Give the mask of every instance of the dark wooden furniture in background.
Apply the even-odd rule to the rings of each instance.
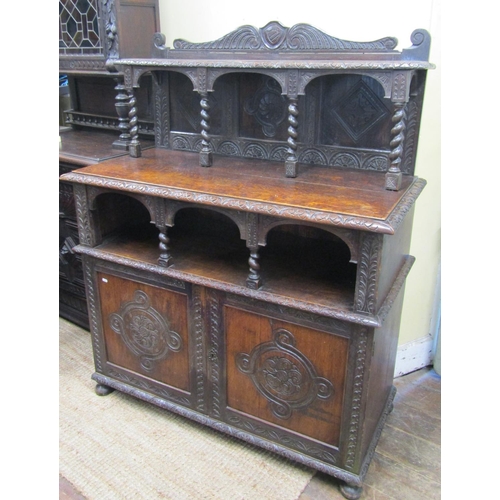
[[[65,126],[60,130],[61,144],[59,162],[60,175],[74,169],[122,154],[127,152],[130,125],[128,115],[131,108],[135,108],[137,117],[136,127],[142,139],[151,145],[153,137],[153,114],[152,81],[145,79],[143,88],[134,98],[125,92],[123,84],[123,74],[112,64],[121,57],[148,57],[151,52],[151,38],[159,29],[158,0],[59,0],[59,72],[68,76],[70,108],[60,110]],[[60,315],[88,329],[89,324],[80,258],[71,251],[78,241],[71,184],[60,183],[60,266],[59,279]]]
[[[177,39],[172,50],[165,48],[158,33],[156,59],[126,59],[115,63],[124,72],[126,92],[132,92],[146,74],[153,78],[155,91],[155,148],[144,151],[137,134],[132,136],[128,155],[112,159],[63,175],[63,180],[74,185],[80,244],[72,250],[82,255],[89,302],[98,395],[120,390],[339,478],[345,498],[359,498],[363,480],[394,397],[393,377],[405,280],[415,258],[408,255],[415,202],[426,182],[413,175],[428,61],[430,37],[423,29],[412,33],[413,46],[398,53],[395,38],[361,43],[335,39],[306,24],[287,28],[274,21],[261,29],[245,26],[216,41],[196,45]]]

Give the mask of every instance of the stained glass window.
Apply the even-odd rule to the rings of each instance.
[[[103,51],[99,33],[99,24],[97,4],[98,0],[59,0],[59,49],[61,54],[74,55],[101,54]]]

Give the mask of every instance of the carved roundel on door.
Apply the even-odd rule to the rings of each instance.
[[[142,367],[148,371],[153,370],[154,362],[166,358],[170,351],[178,352],[182,346],[182,340],[179,334],[170,330],[168,320],[152,307],[149,296],[141,290],[136,290],[134,294],[134,300],[123,304],[118,312],[110,314],[109,321],[112,330],[121,336],[125,344],[136,356],[140,357]]]
[[[281,328],[273,331],[273,341],[260,344],[253,349],[250,354],[240,353],[236,355],[236,365],[241,372],[250,376],[255,387],[269,402],[270,408],[274,415],[281,419],[288,419],[292,414],[293,410],[307,408],[317,399],[326,399],[332,396],[334,392],[333,384],[326,379],[318,376],[314,366],[308,358],[296,348],[296,342],[291,332]]]

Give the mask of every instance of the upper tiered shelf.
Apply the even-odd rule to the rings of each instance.
[[[175,40],[173,49],[165,47],[165,37],[159,33],[154,36],[152,59],[121,59],[116,65],[123,70],[127,90],[132,93],[145,73],[155,74],[158,85],[156,127],[157,147],[199,151],[201,166],[212,166],[214,154],[284,161],[286,177],[299,176],[299,163],[385,172],[385,189],[397,191],[402,188],[403,174],[413,175],[426,73],[433,65],[429,63],[430,37],[426,30],[415,30],[411,37],[412,47],[396,51],[397,39],[389,37],[369,42],[353,42],[332,37],[307,24],[297,24],[289,29],[274,21],[261,28],[243,26],[215,41],[200,43]],[[141,146],[132,125],[129,150],[132,157],[141,156]],[[191,89],[199,93],[199,102],[193,104]],[[131,125],[135,119],[132,106]]]

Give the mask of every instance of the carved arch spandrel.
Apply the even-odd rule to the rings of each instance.
[[[158,224],[162,224],[165,216],[163,207],[165,202],[163,199],[140,194],[113,190],[89,186],[87,189],[88,195],[88,202],[90,210],[95,211],[98,209],[97,200],[101,195],[109,194],[113,194],[134,199],[141,203],[148,211],[152,223]]]
[[[379,83],[384,92],[384,98],[391,98],[393,87],[393,71],[371,71],[351,70],[347,71],[337,70],[334,71],[330,70],[301,70],[299,72],[299,77],[298,94],[301,95],[305,94],[307,85],[315,79],[323,76],[338,75],[351,75],[355,74],[371,78]]]
[[[222,214],[232,221],[238,228],[241,239],[247,240],[247,231],[246,220],[247,216],[246,212],[235,210],[226,209],[218,207],[205,207],[207,206],[191,203],[187,203],[170,200],[164,200],[166,209],[165,218],[165,225],[172,227],[175,225],[175,218],[179,210],[191,208],[203,210],[209,212],[214,212]]]

